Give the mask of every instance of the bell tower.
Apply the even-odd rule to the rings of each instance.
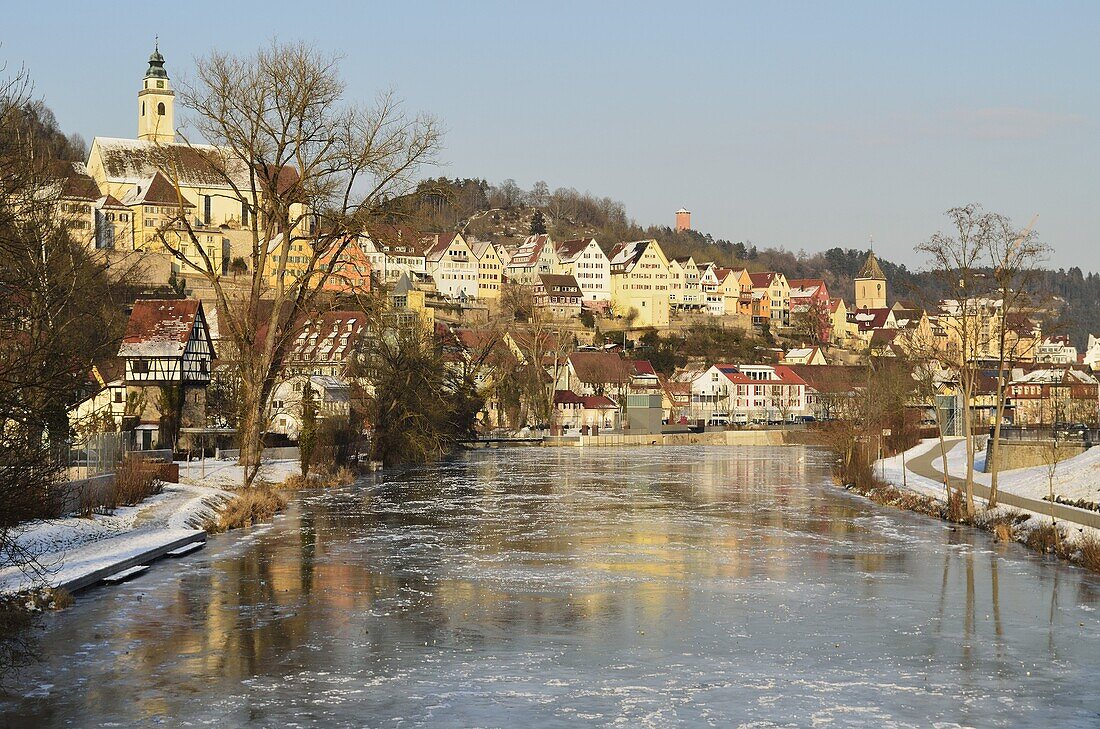
[[[855,288],[855,305],[857,310],[864,309],[876,309],[887,308],[887,285],[886,278],[876,258],[872,248],[869,252],[866,260],[854,280]]]
[[[175,143],[174,110],[174,92],[171,88],[168,76],[164,68],[164,58],[159,52],[159,39],[149,59],[149,63],[138,98],[138,140],[167,144]]]

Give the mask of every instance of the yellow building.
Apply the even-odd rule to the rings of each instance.
[[[855,288],[855,306],[856,310],[867,309],[878,309],[887,307],[887,286],[885,276],[873,252],[870,251],[864,264],[854,280]]]
[[[263,203],[261,198],[243,200],[233,187],[245,192],[252,189],[249,165],[216,147],[177,142],[174,124],[174,93],[159,49],[152,55],[138,95],[137,139],[97,137],[93,140],[86,169],[102,195],[122,202],[132,209],[133,249],[158,252],[162,249],[156,239],[156,227],[183,213],[194,229],[204,250],[211,249],[218,260],[215,272],[225,273],[230,259],[240,256],[247,259],[251,255],[252,237],[249,227]],[[284,168],[270,174],[277,177],[276,184],[284,188],[298,182],[297,170]],[[290,210],[291,217],[304,219],[305,208],[297,205]],[[178,235],[182,237],[183,226],[177,223]]]
[[[504,265],[496,245],[491,241],[479,241],[473,241],[471,248],[477,263],[477,298],[491,300],[500,298]]]
[[[634,313],[634,325],[640,327],[667,327],[669,323],[669,294],[670,276],[668,260],[655,239],[621,243],[613,249],[610,256],[611,270],[611,292],[613,309],[622,316],[629,316]]]

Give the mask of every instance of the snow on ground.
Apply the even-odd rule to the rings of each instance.
[[[175,541],[201,530],[204,520],[215,516],[218,509],[233,495],[222,489],[193,483],[165,484],[163,492],[150,497],[137,506],[118,508],[110,515],[96,515],[90,518],[72,517],[28,522],[15,529],[14,539],[17,548],[34,559],[40,569],[42,581],[49,586],[57,586],[102,568]],[[26,573],[16,565],[0,566],[0,593],[18,592],[35,587],[35,575]]]
[[[215,517],[217,512],[232,496],[230,490],[240,484],[244,470],[233,461],[206,460],[180,463],[180,484],[165,484],[162,493],[150,497],[137,506],[117,508],[110,515],[96,515],[90,518],[70,517],[25,523],[15,530],[15,543],[18,550],[33,557],[41,568],[43,580],[50,586],[57,586],[94,571],[172,542],[201,530],[204,520]],[[0,593],[20,592],[35,586],[33,577],[13,565],[0,565]],[[280,483],[288,476],[299,471],[298,460],[277,460],[263,463],[259,479]]]
[[[204,464],[201,460],[180,463],[180,478],[182,482],[222,488],[234,488],[240,485],[243,477],[243,468],[236,461],[207,459]],[[279,484],[292,474],[300,473],[300,465],[297,459],[266,461],[262,463],[258,478]]]
[[[1054,476],[1054,493],[1071,500],[1082,499],[1100,502],[1100,446],[1057,464]],[[997,484],[1000,490],[1027,497],[1041,500],[1049,494],[1049,471],[1047,465],[1002,471]],[[965,478],[966,462],[966,451],[962,438],[950,438],[946,442],[948,469],[952,476]],[[931,465],[939,472],[943,467],[938,454],[939,444],[937,439],[927,439],[905,453],[907,464],[915,458],[934,450],[937,454]],[[901,455],[876,462],[876,473],[885,468],[885,480],[901,486]],[[943,496],[943,482],[920,477],[910,470],[906,475],[909,486],[927,493],[933,488],[935,496]],[[981,472],[985,459],[985,450],[976,453],[974,481],[989,487],[992,475]]]
[[[885,481],[900,487],[904,486],[917,492],[942,499],[944,498],[944,487],[942,481],[929,479],[907,470],[904,477],[902,468],[903,458],[906,463],[939,447],[938,439],[926,439],[903,454],[875,461],[874,473],[878,475]]]
[[[875,462],[875,470],[885,481],[944,500],[945,494],[943,483],[917,474],[911,469],[913,460],[935,452],[932,465],[936,472],[942,472],[939,439],[926,439],[903,454]],[[1095,447],[1080,455],[1058,463],[1054,475],[1054,490],[1056,495],[1071,499],[1082,498],[1093,501],[1100,501],[1100,447]],[[1049,492],[1049,470],[1046,464],[1042,466],[1001,471],[997,487],[1002,491],[1041,501]],[[1022,511],[1030,515],[1029,519],[1015,526],[1016,540],[1023,541],[1031,530],[1052,521],[1048,513],[1014,507],[999,506],[987,514],[994,516],[1003,510]],[[951,438],[946,440],[948,472],[955,477],[965,477],[966,465],[966,449],[962,438]],[[984,465],[985,452],[978,452],[975,459],[975,482],[988,486],[991,476],[978,470]],[[1071,544],[1086,533],[1100,538],[1100,531],[1075,524],[1067,533]],[[905,481],[902,477],[903,456],[906,464]],[[985,500],[976,496],[976,503],[985,505]]]

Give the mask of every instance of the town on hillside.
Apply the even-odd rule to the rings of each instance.
[[[1071,264],[1088,239],[1089,75],[1100,6],[953,13],[950,24],[928,8],[697,4],[688,9],[591,2],[579,16],[554,4],[350,3],[295,14],[296,40],[285,40],[285,12],[201,1],[178,8],[6,7],[12,31],[0,46],[0,726],[558,727],[565,726],[1100,726],[1095,667],[1100,636],[1100,273]],[[1035,94],[1014,36],[1057,38],[1025,63],[1034,78],[1059,78]],[[108,53],[72,52],[101,36],[120,40]]]
[[[969,361],[985,368],[968,395],[974,424],[992,424],[998,378],[1007,389],[1006,421],[1020,425],[1095,419],[1100,393],[1100,338],[1080,354],[1064,335],[1043,331],[1046,310],[1041,302],[1013,307],[991,294],[965,303],[945,298],[933,310],[890,295],[889,283],[872,250],[853,281],[853,300],[831,293],[823,279],[788,278],[783,271],[752,271],[688,257],[668,257],[657,241],[554,240],[545,231],[507,242],[390,223],[371,223],[347,240],[336,260],[307,255],[308,236],[285,249],[273,240],[267,285],[314,275],[318,266],[328,267],[324,310],[296,321],[279,380],[266,406],[266,431],[273,442],[298,440],[305,383],[318,399],[320,417],[369,435],[372,424],[354,410],[370,386],[354,363],[378,332],[373,311],[382,305],[394,318],[430,329],[447,354],[442,365],[473,376],[484,405],[476,415],[479,432],[532,429],[558,434],[649,433],[677,427],[748,427],[829,420],[838,387],[851,391],[865,383],[859,369],[874,360],[955,358],[974,315],[982,342],[967,342]],[[134,433],[140,447],[201,448],[205,428],[223,445],[232,419],[205,390],[226,390],[233,346],[221,337],[218,294],[188,262],[200,255],[227,289],[252,286],[253,210],[232,194],[233,185],[247,185],[249,170],[237,169],[238,179],[222,179],[210,169],[215,149],[182,141],[174,133],[174,94],[163,57],[157,51],[138,87],[137,138],[95,137],[86,163],[69,163],[59,170],[60,206],[72,230],[116,270],[126,270],[138,292],[120,350],[91,369],[85,397],[70,409],[73,428],[86,436],[101,428]],[[681,340],[706,327],[756,343],[739,361],[691,358],[657,368],[645,358],[644,334]],[[942,366],[936,388],[911,404],[922,422],[934,422],[937,408],[948,415],[950,434],[960,428],[958,373]],[[167,383],[182,387],[184,408],[168,419],[151,392]],[[531,367],[539,370],[533,391],[518,393],[504,381]],[[690,211],[675,211],[675,230],[691,230]],[[997,356],[1001,331],[1011,340],[1010,357]]]

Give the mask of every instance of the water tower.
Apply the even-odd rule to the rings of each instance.
[[[676,211],[676,221],[675,228],[676,232],[688,230],[692,227],[690,221],[691,212],[684,208],[682,208]]]

